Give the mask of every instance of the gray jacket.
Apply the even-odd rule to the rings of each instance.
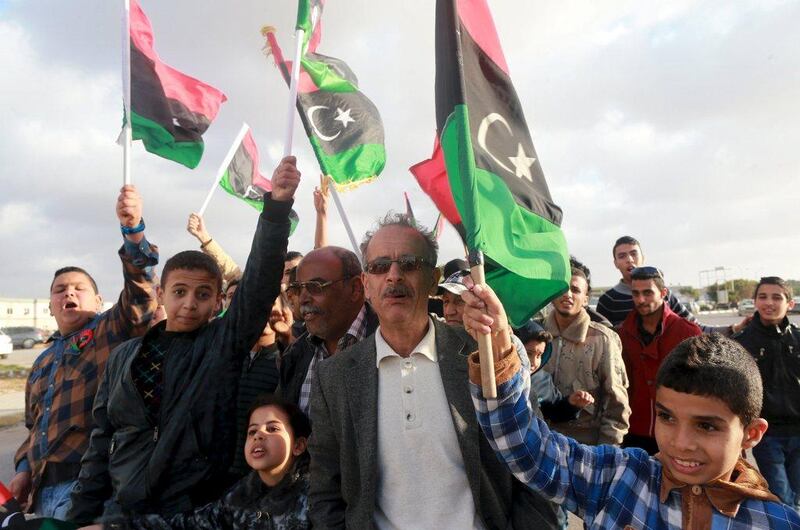
[[[308,446],[311,457],[310,515],[314,528],[353,528],[358,530],[373,528],[373,515],[376,508],[378,412],[378,377],[375,338],[373,334],[350,348],[320,363],[311,396],[311,415],[314,419],[314,429]],[[478,346],[464,331],[434,320],[438,356],[443,385],[453,418],[453,422],[478,515],[488,529],[528,528],[557,528],[556,506],[542,498],[514,479],[507,467],[498,460],[479,428],[470,395],[466,356]]]

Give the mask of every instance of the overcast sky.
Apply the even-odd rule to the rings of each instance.
[[[591,266],[595,285],[612,285],[619,277],[611,262],[611,245],[618,236],[629,233],[642,241],[648,262],[663,268],[670,284],[699,284],[698,272],[724,265],[730,278],[773,274],[800,279],[800,39],[797,35],[800,2],[771,0],[698,2],[490,0],[504,51],[554,200],[564,209],[563,226],[571,252]],[[46,297],[53,270],[67,264],[81,265],[94,274],[106,299],[115,297],[122,284],[116,250],[121,241],[113,206],[121,183],[122,150],[115,142],[122,119],[120,1],[0,0],[0,281],[0,297]],[[187,217],[200,206],[216,170],[243,121],[250,123],[261,152],[263,173],[270,174],[281,153],[287,90],[271,62],[262,55],[261,25],[275,25],[284,50],[292,50],[295,1],[140,0],[154,27],[156,49],[165,62],[224,91],[229,98],[205,136],[206,150],[200,166],[192,171],[133,146],[133,179],[143,196],[148,239],[161,247],[162,263],[172,254],[198,245],[185,229]],[[323,18],[323,36],[319,51],[345,60],[358,75],[362,90],[378,106],[384,121],[388,162],[380,180],[341,196],[358,238],[388,209],[403,210],[402,192],[408,192],[419,221],[432,225],[437,212],[406,168],[430,155],[434,131],[434,1],[426,0],[395,2],[328,0]],[[241,264],[245,261],[257,212],[221,191],[214,196],[206,216],[210,232]],[[289,247],[306,252],[312,247],[314,216],[311,193],[319,172],[299,122],[293,140],[304,178],[295,203],[301,221]],[[441,263],[460,254],[461,245],[450,226],[442,239]],[[331,243],[350,246],[337,214],[330,208]]]

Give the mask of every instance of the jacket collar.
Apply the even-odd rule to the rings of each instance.
[[[791,327],[791,323],[787,316],[784,317],[780,324],[776,325],[765,325],[763,324],[757,311],[754,314],[752,319],[748,325],[761,333],[774,336],[778,336],[788,333]]]
[[[639,315],[635,308],[632,309],[623,322],[622,327],[627,333],[634,337],[639,337],[638,328],[638,321]],[[656,338],[665,334],[668,328],[678,317],[671,309],[668,302],[665,299],[663,306],[663,311],[661,319],[661,333]]]
[[[659,453],[654,457],[662,463],[662,478],[660,492],[660,499],[663,504],[672,490],[681,490],[682,502],[686,503],[688,499],[698,487],[702,489],[703,497],[718,511],[728,517],[734,518],[741,503],[747,499],[779,502],[779,498],[770,492],[767,482],[759,472],[743,459],[739,459],[735,466],[730,480],[717,479],[701,486],[690,486],[674,478],[664,464],[662,455]],[[710,524],[710,520],[705,523],[694,521],[690,528],[700,527],[709,528]]]
[[[591,320],[587,312],[583,310],[579,313],[576,319],[563,330],[559,330],[556,318],[556,311],[554,310],[548,314],[546,321],[545,328],[555,336],[559,336],[568,341],[574,343],[583,343],[586,339]]]

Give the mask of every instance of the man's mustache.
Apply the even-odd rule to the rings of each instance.
[[[403,284],[395,284],[386,288],[382,293],[381,297],[384,298],[388,297],[409,296],[409,297],[413,295],[413,292],[411,288]]]

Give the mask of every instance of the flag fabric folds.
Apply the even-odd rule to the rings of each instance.
[[[163,63],[154,48],[153,32],[149,21],[139,4],[138,0],[131,0],[130,11],[130,68],[131,116],[132,136],[134,140],[142,140],[147,151],[177,162],[193,169],[199,164],[204,148],[202,136],[216,116],[220,106],[227,98],[222,92]]]
[[[550,301],[567,289],[570,276],[569,260],[565,238],[560,228],[563,211],[553,202],[524,117],[522,107],[512,84],[507,66],[486,0],[436,0],[436,105],[437,131],[441,147],[441,157],[423,163],[423,175],[434,175],[431,180],[436,181],[437,161],[443,159],[451,196],[461,222],[460,230],[469,248],[481,250],[487,258],[486,279],[503,302],[512,325],[519,326]],[[438,192],[447,200],[443,182],[438,182]],[[441,210],[452,223],[453,212]]]
[[[240,144],[234,153],[230,162],[220,178],[219,185],[230,194],[240,199],[259,211],[263,211],[263,195],[272,189],[271,181],[262,175],[259,169],[259,153],[251,131],[249,127]],[[290,214],[291,229],[290,234],[294,232],[299,221],[299,217],[293,209]]]
[[[384,130],[382,120],[376,107],[358,88],[358,80],[347,64],[339,59],[315,53],[312,40],[301,62],[297,106],[304,128],[323,173],[331,176],[338,190],[344,190],[371,181],[379,175],[385,166]],[[290,83],[291,61],[285,60],[276,39],[272,28],[264,28],[267,39],[268,49],[286,82]]]

